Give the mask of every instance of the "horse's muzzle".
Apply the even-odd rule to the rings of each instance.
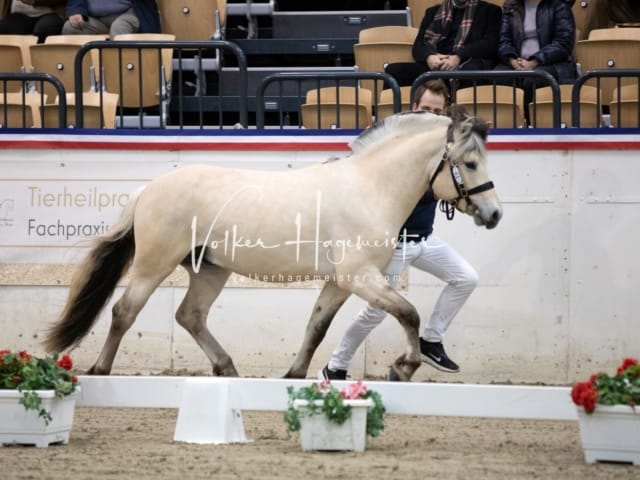
[[[492,229],[496,227],[502,217],[502,211],[500,208],[496,208],[486,213],[479,209],[476,209],[473,215],[475,224],[480,226],[484,226],[488,229]]]

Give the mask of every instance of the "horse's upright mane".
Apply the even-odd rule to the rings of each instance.
[[[359,153],[367,149],[384,141],[391,136],[396,135],[411,135],[429,130],[436,127],[447,127],[452,123],[449,117],[438,115],[424,111],[418,112],[403,112],[385,118],[364,131],[349,144],[353,153]]]

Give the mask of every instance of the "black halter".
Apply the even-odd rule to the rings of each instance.
[[[439,206],[440,210],[445,213],[448,220],[452,220],[456,209],[462,211],[458,205],[460,200],[464,200],[469,204],[474,205],[469,196],[495,188],[493,182],[489,181],[467,190],[459,170],[457,164],[452,163],[449,157],[449,152],[450,144],[448,144],[439,164],[429,182],[429,187],[432,187],[437,175],[443,171],[445,163],[449,164],[452,181],[459,197],[449,201],[441,200]]]

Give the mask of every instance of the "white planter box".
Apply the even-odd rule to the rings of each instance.
[[[372,407],[375,403],[370,398],[361,400],[345,400],[344,403],[351,406],[351,416],[341,425],[328,421],[323,413],[311,415],[301,415],[300,419],[301,425],[300,436],[302,450],[321,450],[338,451],[342,450],[359,451],[364,451],[366,446],[366,424],[368,408]],[[306,406],[308,402],[304,400],[294,400],[293,407],[299,409]],[[316,401],[316,405],[321,405],[323,401]]]
[[[580,434],[586,462],[591,463],[598,461],[630,462],[636,465],[640,465],[640,406],[636,407],[635,412],[631,407],[624,405],[616,405],[612,406],[598,405],[593,413],[587,414],[582,407],[578,407],[578,415]]]
[[[17,444],[34,445],[38,447],[47,447],[52,443],[68,443],[73,421],[76,395],[79,389],[71,395],[56,399],[54,391],[50,390],[37,391],[42,399],[43,407],[51,413],[52,419],[48,426],[35,410],[28,410],[19,403],[22,393],[16,390],[0,390],[0,444]]]

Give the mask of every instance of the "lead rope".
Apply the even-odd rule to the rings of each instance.
[[[455,212],[455,208],[454,205],[450,204],[450,203],[443,200],[440,200],[439,204],[439,208],[441,212],[445,213],[447,220],[452,220],[454,217]]]

